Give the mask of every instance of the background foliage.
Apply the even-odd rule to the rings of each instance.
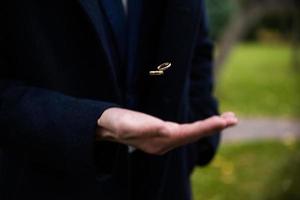
[[[237,113],[239,117],[256,118],[280,119],[300,121],[300,52],[299,47],[300,29],[300,6],[293,9],[293,5],[300,5],[299,0],[206,0],[210,22],[211,34],[216,43],[217,50],[225,53],[227,59],[218,67],[216,85],[216,95],[219,99],[222,111],[232,110]],[[215,159],[209,166],[195,169],[192,178],[194,200],[201,200],[296,200],[300,199],[300,139],[287,137],[283,140],[278,141],[242,141],[231,144],[222,144]],[[251,28],[234,24],[235,20],[239,20],[238,16],[242,17],[251,6],[252,12],[245,17],[243,23],[257,17],[250,14],[257,13],[255,9],[259,11],[262,17],[250,24]],[[230,37],[232,32],[239,33],[245,33],[242,38],[234,38]],[[262,2],[275,8],[271,9],[258,6]],[[241,27],[248,30],[237,30]],[[232,34],[237,37],[240,34]],[[297,10],[298,8],[299,12],[291,12]],[[226,32],[228,37],[224,37]]]

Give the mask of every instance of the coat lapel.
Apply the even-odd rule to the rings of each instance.
[[[138,65],[137,60],[138,52],[137,52],[139,44],[140,38],[140,26],[142,14],[143,5],[143,1],[141,0],[131,0],[129,1],[128,2],[128,48],[128,57],[127,78],[127,89],[135,87],[134,86],[130,84],[134,84],[136,77],[137,69]]]
[[[111,48],[111,44],[109,44],[109,40],[107,35],[107,31],[104,26],[103,16],[100,10],[99,6],[98,1],[94,0],[78,0],[83,10],[86,14],[89,19],[91,24],[98,36],[99,42],[102,46],[108,60],[109,66],[109,70],[112,77],[112,83],[113,83],[118,96],[121,98],[121,92],[119,87],[117,83],[117,78],[114,61],[115,58],[113,58],[110,48]]]
[[[78,0],[83,9],[90,20],[91,23],[93,27],[97,33],[99,37],[101,43],[103,47],[107,57],[110,65],[113,66],[113,60],[109,47],[107,36],[105,33],[104,27],[102,22],[103,20],[103,18],[100,12],[99,6],[96,0]]]
[[[101,5],[108,21],[111,27],[112,33],[113,31],[114,38],[117,42],[119,53],[122,58],[125,58],[127,42],[126,18],[123,6],[121,0],[98,0]]]

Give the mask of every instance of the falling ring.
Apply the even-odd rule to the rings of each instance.
[[[167,62],[165,63],[164,63],[160,65],[157,67],[158,71],[164,71],[171,67],[172,64],[168,62]]]

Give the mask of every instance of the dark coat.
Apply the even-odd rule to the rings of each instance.
[[[96,121],[105,109],[116,106],[142,111],[164,119],[179,122],[188,122],[205,118],[217,113],[217,106],[212,94],[212,44],[208,39],[203,0],[137,0],[135,5],[129,5],[128,27],[118,17],[120,9],[113,8],[112,0],[31,0],[24,1],[10,0],[1,2],[0,15],[0,147],[3,151],[0,172],[0,200],[23,199],[89,199],[118,200],[122,199],[151,200],[161,199],[180,200],[190,200],[189,175],[196,164],[203,165],[209,162],[214,155],[219,139],[219,134],[203,139],[196,143],[176,149],[163,156],[148,155],[139,151],[128,155],[127,146],[106,142],[95,142]],[[172,62],[172,68],[167,71],[164,76],[151,77],[147,74],[158,65],[167,61]]]

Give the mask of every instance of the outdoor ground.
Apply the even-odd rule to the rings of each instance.
[[[241,119],[239,126],[225,132],[219,152],[210,166],[203,168],[197,168],[194,172],[192,178],[194,200],[296,200],[300,199],[300,91],[300,72],[295,71],[292,66],[292,53],[288,45],[278,44],[265,44],[249,43],[238,46],[219,75],[217,82],[216,93],[220,101],[222,111],[233,110]]]
[[[227,145],[222,145],[218,155],[212,163],[210,167],[195,170],[192,178],[194,199],[197,200],[286,200],[300,200],[300,142],[293,140],[287,140],[282,142],[276,141],[243,143]]]

